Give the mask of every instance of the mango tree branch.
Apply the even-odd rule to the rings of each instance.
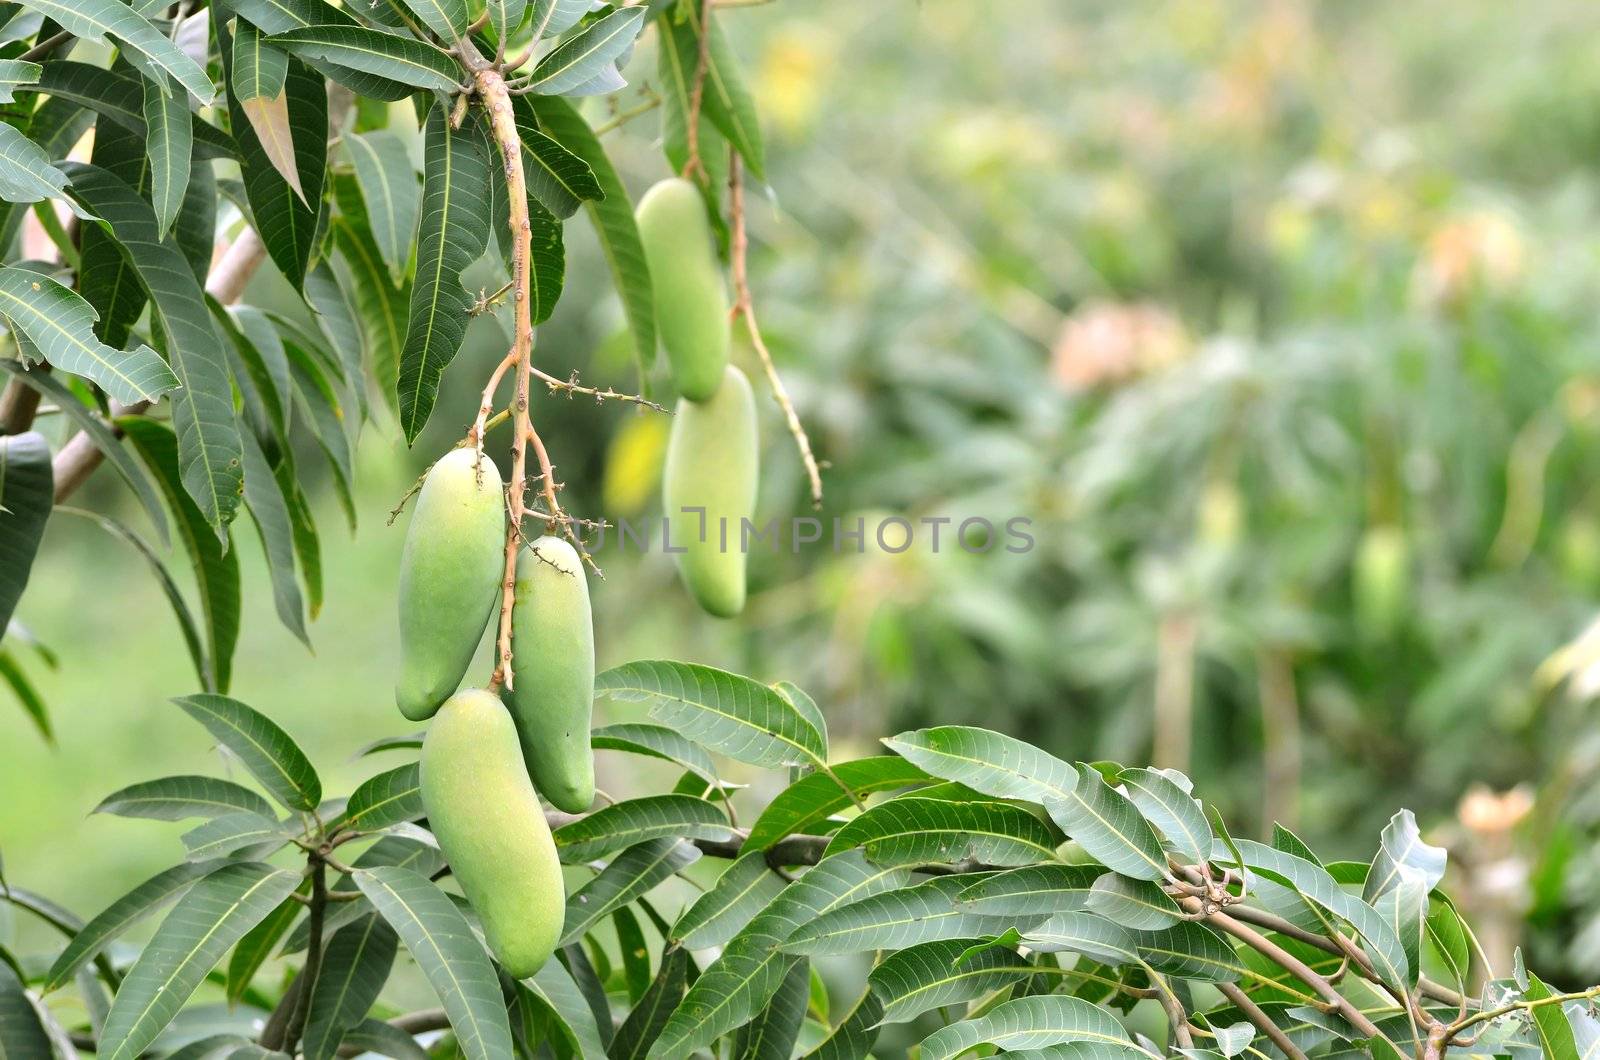
[[[730,149],[729,182],[731,214],[730,256],[735,298],[732,315],[744,320],[751,343],[761,362],[774,398],[782,411],[786,425],[796,445],[808,479],[813,508],[821,508],[823,490],[819,467],[808,436],[764,341],[755,315],[747,274],[748,243],[740,159],[736,151]]]

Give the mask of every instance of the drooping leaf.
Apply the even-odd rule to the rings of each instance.
[[[314,26],[357,26],[357,20],[340,7],[336,7],[321,0],[234,0],[231,6],[244,18],[264,33],[273,34]],[[408,98],[415,91],[411,86],[348,67],[313,58],[308,64],[327,77],[350,89],[358,95],[384,101],[394,101]],[[219,24],[219,43],[222,36]]]
[[[902,733],[881,742],[933,776],[960,783],[989,796],[1005,799],[1019,799],[1042,804],[1049,798],[1065,798],[1074,789],[1078,775],[1073,766],[1023,742],[989,730],[963,726],[944,726]]]
[[[615,750],[653,757],[673,762],[713,783],[717,778],[714,764],[706,751],[674,730],[663,726],[638,723],[622,723],[594,729],[591,734],[591,746],[596,750]]]
[[[227,966],[225,984],[225,995],[230,1004],[237,1004],[247,993],[255,976],[303,910],[303,906],[292,898],[286,898],[265,918],[248,931],[234,947]]]
[[[45,701],[21,666],[16,656],[9,648],[0,647],[0,683],[9,689],[39,733],[49,743],[55,743],[55,736]]]
[[[784,880],[767,865],[764,853],[753,851],[742,855],[727,867],[714,885],[697,899],[682,915],[672,929],[671,938],[688,948],[697,950],[724,945],[740,931],[784,889]]]
[[[452,94],[465,77],[464,71],[440,49],[411,37],[355,25],[311,25],[271,34],[266,41],[301,58],[322,60],[419,89]]]
[[[661,882],[698,860],[701,852],[691,844],[671,836],[646,841],[623,851],[597,875],[572,893],[567,900],[563,932],[559,945],[564,946],[577,941],[614,911],[648,892]]]
[[[671,948],[662,955],[660,970],[647,991],[633,1007],[613,1038],[608,1050],[609,1060],[643,1060],[665,1026],[670,1015],[680,1002],[687,987],[687,974],[690,962],[689,954],[682,948]]]
[[[134,1060],[157,1037],[228,949],[283,901],[299,882],[297,874],[258,863],[231,863],[222,866],[195,883],[167,917],[124,980],[113,1001],[99,1045],[99,1055],[110,1060]]]
[[[445,1009],[461,1049],[469,1060],[501,1060],[512,1055],[511,1033],[498,979],[488,958],[469,925],[446,894],[426,878],[410,870],[392,865],[359,869],[352,874],[357,886],[395,931],[425,975]]]
[[[7,961],[0,960],[0,1056],[21,1058],[25,1060],[49,1060],[54,1054],[50,1039],[40,1018],[28,996],[24,984]]]
[[[230,88],[264,155],[291,190],[305,203],[306,195],[301,181],[286,89],[289,58],[285,52],[264,43],[264,36],[250,23],[239,20],[234,31]]]
[[[361,323],[360,334],[373,377],[390,410],[398,413],[398,365],[405,341],[410,287],[409,281],[399,286],[393,284],[368,226],[366,209],[352,178],[335,179],[334,189],[341,213],[333,220],[332,229],[342,266],[349,278],[343,285],[352,295],[352,304]]]
[[[243,477],[241,447],[225,350],[211,323],[200,288],[175,244],[160,239],[152,209],[134,190],[111,173],[91,166],[68,164],[73,193],[106,224],[144,284],[163,337],[166,356],[182,386],[172,400],[182,483],[221,542],[226,542],[226,527],[238,505]]]
[[[572,216],[585,201],[602,201],[605,193],[589,165],[557,141],[539,130],[532,102],[526,96],[513,99],[517,130],[522,143],[524,168],[529,193],[558,218],[565,219]]]
[[[1052,914],[1076,911],[1086,907],[1095,881],[1107,871],[1100,865],[1039,864],[1021,867],[987,877],[973,884],[958,896],[958,900],[976,912],[988,914]]]
[[[173,702],[206,728],[218,742],[232,751],[271,795],[290,810],[314,811],[321,800],[321,784],[309,760],[284,730],[268,718],[239,701],[217,694],[198,694],[177,698]]]
[[[978,914],[956,901],[957,895],[975,881],[971,874],[940,877],[906,888],[885,892],[834,910],[799,927],[783,945],[786,952],[812,956],[902,949],[927,942],[997,936],[1012,928],[1029,926],[1045,919],[1043,914],[1028,916]]]
[[[738,1029],[734,1037],[732,1055],[737,1060],[789,1060],[806,1014],[810,980],[810,961],[800,960],[792,965],[775,993],[753,1020]]]
[[[447,42],[453,42],[465,35],[473,17],[466,0],[404,0],[406,6],[422,23],[425,27]]]
[[[191,116],[185,101],[180,97],[169,94],[164,85],[148,79],[143,82],[143,115],[147,128],[146,148],[151,171],[151,191],[159,234],[165,236],[176,218],[187,191],[192,163],[193,132]]]
[[[1065,1042],[1097,1042],[1117,1046],[1132,1045],[1132,1039],[1111,1013],[1082,999],[1065,995],[1054,994],[1018,998],[999,1005],[980,1017],[956,1023],[936,1031],[922,1042],[920,1055],[925,1060],[948,1060],[977,1045],[992,1044],[1010,1052],[1041,1048]]]
[[[1390,890],[1401,885],[1408,874],[1421,885],[1424,891],[1431,891],[1443,879],[1448,855],[1444,848],[1427,844],[1423,839],[1414,815],[1403,808],[1394,815],[1383,830],[1379,848],[1363,886],[1362,899],[1370,903]]]
[[[426,832],[410,835],[385,835],[360,855],[354,863],[354,867],[361,868],[389,865],[405,868],[425,877],[431,877],[445,866],[444,856]],[[340,899],[331,904],[324,921],[325,934],[331,933],[371,912],[373,906],[364,898]],[[308,925],[303,921],[291,933],[282,948],[282,954],[291,954],[304,951],[309,939]],[[348,893],[358,892],[354,882],[345,876],[334,885],[333,891]]]
[[[702,100],[703,113],[738,151],[754,178],[765,180],[764,145],[753,100],[745,83],[736,55],[714,18],[709,25],[706,72]],[[670,13],[663,17],[671,44],[676,53],[680,67],[691,72],[698,68],[700,48],[700,4],[678,3],[676,18]]]
[[[275,610],[282,624],[303,643],[309,646],[304,617],[304,604],[295,574],[295,558],[292,517],[280,484],[254,435],[247,431],[241,433],[244,469],[245,502],[261,538],[273,591]]]
[[[357,831],[374,831],[400,822],[417,820],[425,814],[421,796],[419,765],[413,762],[382,773],[364,782],[353,791],[347,804],[342,822],[343,826]]]
[[[0,358],[0,370],[32,387],[70,418],[76,428],[85,434],[134,492],[164,543],[169,538],[166,516],[150,478],[137,461],[120,442],[97,411],[82,403],[62,384],[48,373],[26,370],[16,361]]]
[[[1014,866],[1054,860],[1056,848],[1065,838],[1053,827],[1023,809],[1004,803],[983,801],[959,802],[904,796],[870,808],[835,833],[826,851],[831,854],[861,846],[870,860],[885,864],[923,864],[969,862],[994,866]]]
[[[127,48],[129,57],[148,77],[157,77],[156,68],[170,76],[202,105],[211,104],[216,91],[204,71],[146,19],[120,0],[23,0],[23,6],[53,20],[78,37],[97,42],[110,35]]]
[[[204,514],[184,489],[180,478],[178,442],[168,425],[141,417],[121,417],[117,423],[154,476],[174,516],[179,538],[190,558],[200,598],[206,647],[203,683],[212,690],[226,690],[231,676],[231,659],[238,638],[240,605],[240,573],[236,551],[224,551],[215,535],[210,531]],[[174,598],[174,607],[182,624],[187,610],[177,608],[182,598]]]
[[[254,127],[254,119],[234,122],[232,132],[238,147],[240,169],[255,226],[272,260],[294,287],[301,287],[314,248],[326,163],[327,115],[327,90],[325,82],[302,63],[288,61],[281,90],[285,113],[293,115],[288,130],[297,185],[286,180],[280,168],[287,169],[290,161],[282,140],[281,113],[265,102],[247,107],[241,102],[237,81],[241,72],[227,30],[219,23],[217,33],[227,79],[229,103],[234,113],[259,116],[270,123],[271,149]],[[262,76],[258,63],[255,84],[260,85]]]
[[[537,201],[530,199],[527,205],[530,227],[530,268],[531,322],[536,325],[550,318],[564,286],[565,276],[565,255],[563,226],[558,219]]]
[[[394,131],[381,130],[363,134],[346,136],[343,142],[352,161],[373,237],[396,285],[403,282],[412,253],[420,204],[420,193],[407,146]]]
[[[101,801],[92,812],[113,814],[126,817],[174,821],[197,817],[213,817],[238,811],[247,811],[268,818],[274,813],[269,803],[260,795],[231,781],[200,775],[176,775],[134,784],[116,791]]]
[[[606,1015],[604,1029],[578,981],[559,960],[549,960],[532,978],[521,981],[529,1000],[539,1007],[575,1057],[604,1057],[607,1049],[604,1035],[610,1031],[610,1018]]]
[[[633,342],[642,380],[654,363],[657,345],[652,288],[631,202],[620,178],[589,125],[572,105],[557,97],[539,96],[530,97],[541,130],[585,162],[593,173],[605,199],[585,203],[616,285]],[[555,7],[570,0],[550,0]]]
[[[31,432],[0,438],[0,636],[4,633],[24,589],[54,502],[53,473],[49,446],[41,433]]]
[[[630,49],[643,26],[646,10],[640,7],[618,9],[595,21],[545,55],[535,66],[529,85],[530,91],[545,95],[559,96],[578,88],[609,66]]]
[[[65,175],[51,163],[50,158],[41,147],[13,126],[0,123],[0,199],[14,203],[32,203],[50,199],[64,199],[63,191],[66,181]]]
[[[178,386],[178,379],[157,353],[142,345],[131,351],[115,350],[96,339],[92,326],[97,317],[95,310],[72,290],[39,273],[16,267],[0,267],[0,313],[31,340],[50,364],[65,371],[91,379],[118,400],[128,404],[154,400]]]
[[[187,262],[197,282],[203,286],[210,268],[216,240],[216,215],[219,196],[217,183],[213,167],[208,160],[202,160],[191,169],[187,188],[173,227],[173,239]]]
[[[604,672],[596,677],[596,694],[624,701],[649,703],[652,717],[712,750],[752,765],[769,767],[825,764],[822,738],[790,703],[771,688],[745,677],[705,666],[671,661],[637,661]]]
[[[387,922],[374,913],[368,913],[334,933],[328,943],[311,997],[303,1044],[306,1060],[331,1060],[336,1054],[347,1030],[360,1023],[375,1002],[389,976],[398,945],[397,935]]]
[[[764,849],[787,835],[806,831],[851,804],[850,796],[840,786],[841,782],[859,797],[876,792],[918,786],[931,780],[927,773],[907,759],[896,756],[878,756],[834,764],[827,773],[811,773],[792,784],[768,804],[751,828],[745,847],[754,850]]]
[[[109,69],[73,60],[55,59],[43,63],[38,83],[27,89],[82,105],[108,118],[143,141],[149,133],[144,119],[140,79],[125,69]],[[198,158],[230,157],[233,153],[233,143],[227,133],[196,115],[191,115],[194,155]],[[66,152],[54,152],[54,157],[62,157]]]
[[[489,148],[480,124],[469,120],[458,130],[450,128],[448,108],[437,102],[426,119],[423,200],[418,245],[416,278],[413,285],[406,339],[400,362],[397,387],[401,426],[408,443],[414,442],[432,412],[442,372],[458,352],[464,338],[472,300],[461,284],[461,273],[486,250],[489,233]]]
[[[345,1044],[354,1048],[399,1060],[428,1060],[429,1054],[412,1036],[388,1023],[375,1019],[364,1019],[345,1033],[343,1040]]]
[[[1046,809],[1067,835],[1079,843],[1094,858],[1113,870],[1136,879],[1159,880],[1168,877],[1166,857],[1154,830],[1132,801],[1110,787],[1095,768],[1080,765],[1078,783],[1069,795],[1052,797],[1046,801]]]
[[[562,861],[583,862],[656,838],[671,837],[686,839],[729,840],[732,835],[722,811],[712,804],[688,795],[668,794],[627,800],[613,804],[554,830],[553,836]]]

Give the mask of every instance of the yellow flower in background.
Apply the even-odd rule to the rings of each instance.
[[[797,21],[782,26],[773,34],[762,54],[758,70],[758,92],[761,111],[777,132],[789,139],[799,138],[810,128],[819,110],[824,76],[832,65],[837,48],[834,36],[818,23]]]
[[[1525,273],[1526,242],[1514,221],[1501,214],[1482,211],[1447,220],[1429,236],[1413,275],[1414,293],[1425,305],[1438,306],[1457,303],[1474,290],[1502,293],[1510,289]]]
[[[1065,390],[1076,391],[1104,384],[1114,384],[1167,368],[1185,357],[1193,344],[1178,318],[1162,306],[1148,303],[1129,304],[1096,302],[1085,305],[1065,319],[1052,352],[1053,375]]]
[[[646,412],[632,417],[617,431],[609,444],[602,483],[603,511],[610,517],[622,518],[641,512],[651,500],[660,481],[670,423],[668,416]]]

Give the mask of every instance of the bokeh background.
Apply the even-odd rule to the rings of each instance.
[[[674,656],[801,684],[825,709],[840,753],[871,753],[876,736],[923,724],[968,723],[1000,728],[1067,757],[1176,765],[1247,835],[1284,821],[1328,856],[1369,857],[1388,814],[1406,805],[1453,855],[1452,885],[1496,958],[1521,944],[1550,981],[1578,985],[1600,974],[1600,632],[1588,631],[1600,600],[1600,63],[1600,8],[1560,2],[1095,4],[1073,0],[781,2],[730,5],[722,19],[744,58],[767,125],[772,189],[752,202],[752,285],[769,341],[827,468],[822,519],[1030,518],[1030,552],[833,551],[828,543],[751,558],[751,606],[735,623],[705,618],[679,589],[667,556],[607,553],[594,593],[600,663]],[[8,878],[88,912],[182,854],[174,827],[87,816],[102,794],[139,778],[215,769],[205,735],[166,700],[197,689],[175,622],[141,559],[82,520],[56,516],[18,617],[61,663],[21,654],[56,723],[53,746],[11,704],[0,701],[0,845]],[[308,652],[276,622],[254,529],[238,525],[247,601],[232,693],[271,714],[313,749],[335,788],[379,768],[349,756],[373,737],[410,731],[392,707],[394,582],[405,525],[385,518],[423,466],[465,430],[478,384],[503,346],[486,318],[452,370],[429,432],[408,452],[383,416],[362,428],[353,533],[326,483],[317,493],[327,592]],[[635,519],[655,510],[666,420],[628,408],[541,397],[534,411],[577,513]],[[568,289],[539,346],[547,369],[629,389],[637,387],[608,277],[582,215],[568,224]],[[810,515],[798,462],[773,405],[764,399],[763,517]],[[635,194],[666,173],[653,112],[607,134]],[[116,482],[101,475],[76,503],[140,518]],[[661,778],[603,759],[601,786],[623,796]],[[655,78],[648,40],[627,72],[638,102]],[[280,280],[262,276],[247,297],[273,305]],[[601,721],[633,716],[601,703]]]

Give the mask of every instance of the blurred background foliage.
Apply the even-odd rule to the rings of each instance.
[[[752,279],[762,324],[827,469],[822,543],[751,556],[753,600],[736,623],[704,618],[678,588],[667,556],[605,549],[595,595],[601,665],[642,657],[682,657],[802,685],[825,707],[839,747],[870,754],[877,735],[919,725],[970,722],[1002,729],[1064,755],[1184,767],[1241,831],[1264,833],[1278,819],[1333,856],[1366,856],[1392,809],[1407,805],[1452,852],[1453,887],[1501,961],[1520,943],[1555,982],[1588,982],[1600,968],[1600,631],[1586,632],[1600,595],[1600,347],[1599,10],[1571,4],[1207,2],[1105,6],[1070,0],[844,3],[731,5],[723,19],[748,67],[767,126],[773,187],[752,204]],[[91,908],[174,853],[145,848],[137,827],[84,817],[106,790],[162,771],[195,771],[205,745],[164,700],[194,690],[177,630],[140,561],[78,521],[56,518],[18,617],[62,659],[22,658],[54,711],[57,747],[9,712],[0,784],[7,872]],[[246,615],[233,690],[331,757],[404,726],[392,708],[394,572],[404,529],[385,516],[426,462],[462,434],[502,340],[486,317],[449,374],[432,427],[409,453],[381,419],[363,433],[355,535],[341,533],[331,492],[322,494],[327,597],[309,655],[275,622],[252,530],[236,534],[246,565]],[[666,421],[628,408],[542,397],[534,410],[576,513],[638,519],[654,511]],[[539,341],[546,368],[603,385],[636,386],[613,294],[585,224],[568,225],[568,292]],[[1023,554],[930,548],[925,523],[908,551],[831,549],[832,520],[1029,518],[1035,547]],[[774,407],[766,401],[762,517],[808,515],[803,477]],[[607,135],[635,194],[663,174],[652,112]],[[82,504],[132,508],[103,475]],[[649,99],[652,56],[629,67],[635,102]],[[601,763],[603,788],[622,794],[641,781]],[[249,298],[271,304],[274,278],[261,279]]]

